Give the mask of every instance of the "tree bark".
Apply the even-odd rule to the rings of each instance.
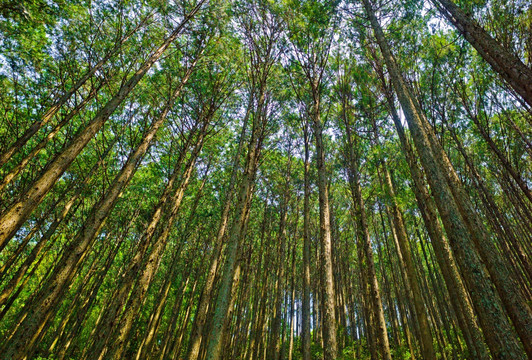
[[[108,191],[92,209],[84,226],[66,250],[64,255],[59,262],[54,270],[53,276],[48,280],[47,284],[40,289],[34,303],[26,306],[31,315],[25,318],[6,344],[4,351],[15,359],[30,355],[35,349],[35,342],[42,329],[51,318],[54,310],[60,302],[62,297],[68,286],[72,281],[77,268],[87,255],[91,248],[95,238],[102,228],[108,216],[114,207],[120,194],[132,178],[139,164],[152,142],[158,130],[162,126],[167,115],[172,106],[175,99],[179,94],[190,73],[187,71],[187,75],[175,91],[172,98],[158,118],[154,119],[149,129],[136,149],[130,155]]]
[[[262,142],[260,125],[258,119],[254,119],[252,132],[247,155],[245,169],[241,181],[239,189],[237,204],[235,211],[235,219],[230,231],[226,247],[226,259],[224,265],[219,292],[216,300],[212,327],[207,344],[207,360],[218,360],[222,354],[223,332],[224,323],[228,312],[231,295],[232,281],[234,274],[242,230],[247,219],[248,208],[251,202],[253,185],[255,177]],[[262,104],[264,104],[264,99],[261,100]]]
[[[528,67],[514,54],[500,44],[484,29],[473,19],[462,11],[455,3],[450,0],[432,0],[438,9],[456,28],[464,37],[492,67],[523,99],[528,105],[532,107],[532,70]]]
[[[442,154],[433,154],[431,141],[426,132],[425,119],[420,114],[396,64],[371,5],[368,0],[363,0],[366,10],[392,79],[392,83],[400,101],[415,142],[417,150],[420,155],[422,163],[427,172],[429,182],[437,203],[438,208],[446,229],[451,235],[451,244],[461,267],[471,295],[492,355],[504,359],[524,359],[524,355],[519,346],[518,341],[509,323],[496,295],[493,291],[486,275],[479,257],[472,244],[473,240],[457,207],[443,168],[443,161],[437,162],[435,157]]]
[[[322,267],[321,276],[321,281],[323,312],[324,360],[331,360],[337,358],[337,350],[335,304],[335,296],[332,257],[332,241],[331,236],[330,213],[327,173],[325,165],[325,151],[324,147],[320,111],[320,105],[318,84],[312,80],[313,97],[312,122],[316,147],[316,162],[318,177],[319,207],[320,219],[320,254]]]
[[[220,260],[224,237],[229,219],[230,210],[234,195],[234,190],[238,173],[238,165],[240,160],[245,138],[246,129],[253,102],[252,94],[250,92],[248,103],[248,107],[244,119],[237,149],[233,160],[231,176],[226,193],[224,205],[214,245],[209,268],[194,320],[191,334],[188,352],[186,358],[190,360],[197,360],[199,355],[203,331],[207,318],[210,303],[213,296],[214,281],[216,277]]]
[[[106,121],[145,75],[182,31],[184,27],[199,9],[205,0],[201,0],[191,13],[186,15],[184,19],[164,41],[160,47],[154,52],[150,56],[127,82],[122,86],[118,92],[95,116],[91,121],[70,143],[63,152],[50,162],[43,174],[36,180],[28,191],[15,203],[8,208],[0,217],[0,249],[6,244],[29,217],[32,212],[40,203],[56,182],[67,169],[77,156],[102,127]]]
[[[415,269],[415,265],[412,258],[411,250],[402,214],[396,202],[396,196],[388,169],[385,160],[382,160],[382,166],[384,175],[384,179],[383,183],[388,200],[391,204],[391,211],[393,222],[396,230],[399,248],[397,250],[401,255],[404,261],[408,281],[413,294],[412,302],[416,316],[420,329],[420,340],[422,357],[426,359],[431,359],[436,357],[435,351],[433,345],[432,335],[425,307],[423,303],[423,299],[419,282]]]
[[[378,345],[379,358],[391,360],[391,355],[381,296],[376,274],[370,237],[359,180],[358,165],[357,157],[354,152],[354,144],[352,140],[351,131],[346,117],[345,119],[346,125],[347,144],[349,155],[349,181],[353,204],[355,209],[357,224],[356,228],[358,241],[356,245],[361,247],[362,258],[359,258],[363,271],[367,276],[367,282],[369,289],[369,293],[364,292],[370,297],[365,301],[371,304],[368,311],[369,319],[373,318],[373,321],[367,321],[370,327],[376,326],[370,330],[376,337],[376,342]]]
[[[310,348],[311,344],[310,327],[310,314],[311,316],[310,299],[311,282],[310,273],[311,252],[310,223],[310,153],[309,149],[310,145],[309,122],[305,120],[304,129],[304,211],[303,248],[303,292],[302,315],[302,350],[303,360],[311,360]]]
[[[0,168],[26,144],[28,140],[53,118],[61,108],[98,70],[121,49],[122,45],[137,31],[145,25],[151,15],[141,20],[137,26],[116,42],[114,46],[105,54],[103,58],[94,65],[67,91],[57,99],[54,103],[37,122],[33,123],[4,153],[0,154]],[[92,91],[81,103],[81,104],[70,112],[65,119],[70,119],[80,111],[95,94]]]

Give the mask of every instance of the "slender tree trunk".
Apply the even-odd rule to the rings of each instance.
[[[387,309],[389,310],[392,327],[394,342],[395,347],[399,347],[401,343],[401,340],[398,322],[397,318],[395,308],[392,297],[392,291],[389,285],[389,282],[385,265],[385,261],[382,254],[382,244],[378,244],[378,253],[379,263],[381,267],[381,272],[383,280],[383,292],[384,292],[387,304]],[[375,224],[374,228],[374,232],[375,240],[379,238],[377,230],[377,226]]]
[[[190,73],[190,71],[176,90],[172,99],[158,118],[154,119],[149,129],[136,149],[129,157],[106,194],[93,208],[84,226],[70,245],[54,270],[54,273],[45,286],[40,289],[33,304],[27,305],[30,316],[26,317],[5,345],[4,351],[14,358],[19,358],[30,355],[35,349],[35,342],[40,333],[50,319],[68,286],[71,282],[79,265],[84,259],[90,250],[95,237],[99,233],[112,209],[113,209],[120,194],[132,178],[139,164],[152,142],[158,130],[162,125],[175,99],[179,94]]]
[[[181,325],[172,345],[169,351],[168,351],[170,359],[178,359],[181,352],[181,349],[186,330],[189,320],[193,305],[193,298],[198,282],[198,277],[197,277],[192,287],[190,297],[186,299],[185,303],[189,305],[186,308],[185,313],[181,322]]]
[[[375,335],[374,346],[378,344],[379,358],[391,360],[391,355],[380,290],[377,279],[367,219],[362,195],[360,185],[358,165],[359,160],[355,150],[356,143],[352,137],[351,128],[347,112],[348,104],[348,95],[342,92],[342,114],[347,140],[346,145],[347,149],[349,182],[356,220],[357,244],[359,256],[359,260],[363,278],[366,274],[368,279],[362,279],[363,288],[369,289],[363,292],[366,297],[368,305],[368,324],[372,333],[371,338]],[[373,358],[377,355],[373,353]]]
[[[175,165],[173,173],[168,180],[164,190],[158,203],[153,210],[149,223],[141,236],[138,247],[136,248],[132,257],[127,263],[127,267],[119,277],[118,283],[115,290],[102,314],[103,316],[98,322],[94,332],[91,336],[92,344],[85,348],[91,352],[87,356],[97,357],[102,351],[109,339],[109,332],[114,326],[120,315],[120,309],[124,306],[136,276],[141,265],[141,261],[149,246],[160,221],[162,220],[165,206],[171,200],[173,187],[180,173],[180,168],[184,159],[184,155],[190,146],[189,142],[192,135],[189,135],[189,141],[186,141]]]
[[[138,216],[138,212],[135,213],[124,227],[115,244],[113,244],[109,241],[103,242],[102,247],[94,257],[94,259],[82,282],[80,287],[76,292],[75,298],[71,303],[67,312],[63,317],[52,342],[48,350],[49,353],[53,353],[56,347],[59,349],[56,354],[58,358],[64,358],[71,344],[74,337],[78,335],[78,331],[81,327],[83,321],[90,307],[95,300],[97,293],[123,242],[131,226]],[[99,259],[108,247],[111,247],[108,252],[107,257],[102,258],[101,261]],[[99,270],[95,267],[99,264]]]
[[[157,295],[154,305],[156,305],[150,316],[146,332],[136,352],[136,359],[146,358],[151,349],[157,333],[164,310],[167,304],[167,300],[171,290],[172,282],[176,274],[175,274],[177,267],[177,256],[178,252],[175,252],[171,260],[170,268]]]
[[[277,269],[274,293],[274,310],[271,328],[271,336],[267,352],[268,359],[273,360],[278,360],[280,353],[280,339],[279,337],[281,328],[282,304],[284,289],[283,283],[285,276],[286,261],[285,257],[286,251],[286,232],[287,222],[290,185],[290,163],[288,166],[287,180],[280,211],[280,220],[278,234],[279,234],[276,242],[279,246],[277,257]]]
[[[173,224],[177,217],[185,191],[194,170],[195,163],[203,144],[202,138],[200,134],[200,138],[187,164],[179,186],[174,196],[171,209],[164,222],[165,227],[160,235],[153,245],[151,252],[138,276],[138,279],[133,289],[125,308],[121,321],[117,324],[116,335],[111,337],[115,341],[112,341],[112,347],[109,353],[110,358],[117,359],[121,359],[126,349],[134,320],[147,295],[148,289],[159,267]]]
[[[384,187],[388,198],[391,203],[391,211],[394,227],[395,225],[399,248],[396,250],[400,252],[404,261],[408,281],[413,294],[413,306],[420,329],[420,340],[422,357],[426,359],[432,359],[436,357],[435,350],[434,350],[431,331],[423,301],[419,280],[416,273],[409,242],[402,214],[396,202],[396,196],[388,169],[384,159],[382,165],[384,176]]]
[[[453,235],[451,242],[467,283],[490,349],[493,355],[502,359],[524,359],[524,355],[519,347],[518,342],[495,293],[493,292],[478,255],[472,245],[472,240],[468,230],[465,226],[460,212],[456,209],[455,200],[449,188],[446,176],[443,173],[442,165],[436,161],[435,156],[432,152],[432,144],[428,137],[422,116],[419,112],[409,91],[406,86],[388,46],[382,30],[368,0],[363,0],[368,15],[392,79],[392,83],[397,93],[425,169],[441,215],[446,229]]]
[[[187,359],[194,360],[198,359],[202,338],[203,331],[207,318],[209,307],[213,294],[214,281],[216,277],[222,249],[224,237],[229,219],[231,205],[233,200],[234,190],[238,173],[238,166],[240,159],[245,138],[245,134],[253,100],[252,94],[250,92],[248,103],[248,107],[244,118],[238,146],[233,160],[231,177],[229,183],[218,229],[211,258],[210,266],[207,275],[194,320],[190,339],[191,339],[187,355]]]
[[[118,92],[95,116],[91,121],[70,143],[65,150],[50,162],[46,169],[19,201],[10,206],[0,217],[0,250],[9,241],[28,218],[33,211],[40,203],[56,182],[88,143],[102,127],[107,120],[134,88],[182,31],[184,27],[199,9],[205,0],[200,0],[195,9],[187,15],[172,33],[166,38],[161,46],[154,52],[150,56],[127,82],[122,86]]]
[[[376,274],[371,243],[360,186],[358,178],[358,172],[354,165],[355,159],[352,159],[350,167],[350,184],[353,203],[354,203],[357,221],[357,229],[358,244],[361,248],[363,258],[359,258],[362,267],[366,271],[362,271],[367,275],[367,280],[369,292],[369,297],[366,301],[371,304],[369,307],[370,319],[374,317],[374,321],[368,321],[369,327],[375,326],[376,328],[371,330],[375,335],[379,350],[379,358],[391,360],[391,355],[381,296]],[[350,130],[347,130],[349,147],[352,156],[356,156],[353,153],[353,144],[351,140]]]
[[[464,91],[462,91],[462,104],[467,113],[469,118],[474,122],[482,137],[485,141],[492,152],[498,159],[504,170],[511,176],[522,191],[525,196],[530,202],[532,205],[532,194],[526,182],[512,165],[499,148],[490,135],[488,131],[481,123],[478,115],[473,112],[470,107]]]
[[[265,295],[268,283],[267,282],[267,273],[266,268],[269,261],[268,252],[266,247],[269,239],[270,229],[269,231],[270,219],[270,215],[267,202],[265,200],[263,218],[260,233],[259,261],[257,268],[257,274],[255,280],[260,286],[255,287],[252,309],[251,331],[250,331],[248,344],[247,354],[244,358],[248,360],[256,358],[257,338],[261,335],[259,330],[262,325],[263,318],[262,314],[263,304],[265,300]]]
[[[266,322],[266,308],[267,302],[268,280],[268,272],[263,270],[262,285],[260,295],[260,304],[257,310],[257,322],[253,335],[253,346],[252,350],[251,359],[260,359],[261,340],[263,340],[265,332],[264,329]],[[271,236],[268,234],[268,238]]]
[[[296,318],[295,313],[296,288],[295,287],[296,265],[295,259],[296,257],[296,247],[295,242],[292,248],[292,260],[291,283],[290,308],[289,317],[290,315],[290,322],[288,354],[288,360],[293,360],[294,344],[294,323]],[[293,233],[297,234],[297,227],[295,232]],[[297,212],[297,216],[299,216],[299,212]],[[296,236],[293,237],[296,238]]]
[[[482,28],[476,21],[466,14],[455,4],[450,0],[433,0],[433,2],[441,13],[449,20],[464,37],[492,67],[523,99],[528,105],[532,107],[532,70],[528,67],[515,55],[501,45]]]
[[[78,336],[84,320],[92,305],[96,301],[99,288],[100,288],[103,283],[104,279],[114,260],[131,226],[138,215],[138,213],[132,217],[115,246],[112,253],[108,257],[104,267],[99,271],[93,287],[81,306],[80,309],[76,310],[76,314],[68,331],[65,330],[64,339],[59,339],[59,344],[57,358],[61,360],[68,356],[71,352],[69,351],[75,336]]]
[[[357,256],[358,272],[360,280],[360,296],[359,296],[362,308],[362,314],[364,333],[369,349],[370,355],[372,360],[377,360],[381,357],[379,355],[380,345],[377,332],[379,328],[377,322],[376,313],[374,309],[374,302],[372,298],[370,286],[370,276],[368,269],[368,265],[364,249],[365,245],[362,243],[365,239],[360,237],[358,209],[353,211],[353,219],[357,219],[357,224],[355,229],[357,233],[356,238]]]
[[[120,348],[124,346],[123,341],[119,341],[121,331],[129,332],[133,317],[131,313],[136,311],[135,307],[140,306],[138,302],[142,300],[160,260],[160,256],[166,243],[171,226],[179,209],[184,193],[193,170],[195,160],[202,146],[205,128],[208,121],[206,121],[195,139],[196,143],[184,170],[180,183],[173,189],[174,185],[180,172],[180,168],[195,133],[190,133],[188,139],[184,145],[174,170],[174,174],[169,179],[161,199],[154,210],[149,224],[142,235],[139,247],[134,257],[128,264],[128,268],[118,286],[104,320],[100,325],[101,330],[97,332],[97,337],[89,355],[90,360],[100,358],[110,350],[108,345],[111,340],[117,340],[112,345],[111,351],[121,351]],[[122,306],[126,305],[126,298],[132,290],[124,315],[120,316]],[[146,255],[150,245],[154,245],[150,254]],[[137,287],[132,286],[137,278]],[[108,333],[115,330],[120,334]],[[165,223],[165,227],[161,229],[161,223]]]
[[[117,41],[113,47],[106,54],[103,58],[94,65],[67,91],[55,101],[53,105],[49,108],[41,118],[30,126],[4,153],[0,154],[0,167],[7,163],[11,157],[25,145],[28,140],[53,118],[61,108],[94,74],[106,64],[109,59],[119,52],[122,46],[136,31],[145,26],[151,15],[142,19],[140,23],[123,37]],[[70,119],[79,112],[94,95],[92,92],[82,101],[82,103],[67,115],[65,119]],[[62,124],[65,125],[63,120]]]
[[[83,106],[95,96],[100,87],[103,86],[103,82],[98,88],[93,89],[85,99],[73,110],[60,121],[49,134],[34,147],[26,157],[25,157],[4,176],[0,183],[0,193],[21,173],[31,160],[35,158],[57,134],[72,118]]]
[[[159,349],[158,356],[159,360],[161,360],[165,358],[169,352],[171,352],[172,345],[171,341],[178,327],[179,314],[181,308],[185,293],[191,278],[191,274],[189,272],[185,280],[181,281],[181,285],[176,292],[180,295],[177,295],[172,308],[169,325],[168,325],[163,337],[164,340]],[[150,357],[155,358],[156,352],[152,352]]]
[[[156,336],[162,321],[164,311],[167,304],[172,285],[178,274],[177,269],[178,259],[181,254],[181,246],[177,246],[170,262],[170,268],[164,281],[164,285],[160,289],[155,303],[155,307],[150,317],[148,329],[137,351],[136,356],[137,360],[147,358],[153,351],[153,347],[156,341]],[[191,223],[197,214],[196,210],[202,195],[203,189],[208,176],[204,176],[201,185],[197,191],[187,223]],[[190,259],[196,258],[200,248],[199,240],[191,252]],[[190,232],[188,231],[182,235],[179,243],[182,244],[190,237]],[[195,233],[199,233],[201,227],[195,229]],[[198,272],[203,268],[200,264]],[[209,164],[206,171],[208,174]],[[202,258],[201,264],[204,263]]]
[[[310,299],[311,282],[310,275],[311,250],[310,227],[310,153],[309,149],[310,145],[310,138],[308,121],[305,121],[304,130],[304,211],[303,248],[303,292],[302,315],[302,350],[303,360],[310,360],[310,349],[311,341],[310,330],[311,326],[310,321],[311,316]]]
[[[397,266],[394,266],[395,264],[394,258],[390,249],[388,237],[385,237],[384,242],[387,257],[390,259],[391,272],[393,288],[396,295],[397,306],[399,314],[399,319],[402,325],[405,339],[410,352],[411,358],[413,360],[415,359],[414,345],[411,333],[411,329],[412,327],[408,320],[407,308],[404,304],[404,300],[408,298],[408,292],[406,280],[404,278],[404,268],[399,257],[399,253],[395,252],[397,255]],[[382,209],[380,209],[379,214],[382,229],[385,234],[386,232],[386,227]],[[390,235],[395,242],[396,237],[394,228],[390,225]],[[399,279],[395,276],[398,272],[400,275]]]
[[[324,360],[331,360],[337,358],[337,349],[336,328],[334,280],[332,258],[332,247],[330,217],[330,211],[328,187],[327,172],[325,165],[325,151],[323,141],[318,84],[314,80],[312,85],[313,91],[313,124],[314,136],[316,144],[316,163],[318,175],[319,208],[320,218],[320,244],[321,250],[320,254],[322,267],[321,276],[321,281],[323,314]]]
[[[398,132],[403,152],[409,165],[410,173],[413,180],[412,188],[432,244],[434,248],[437,261],[440,268],[450,295],[450,300],[469,349],[473,357],[484,360],[489,358],[482,334],[476,321],[473,309],[470,302],[448,242],[443,233],[439,224],[436,206],[426,187],[423,175],[414,157],[413,150],[406,136],[394,103],[391,91],[386,84],[381,66],[377,62],[377,70],[383,86],[383,90],[385,94],[392,119]]]
[[[82,182],[78,184],[76,189],[71,198],[67,201],[59,215],[55,219],[34,247],[31,252],[20,266],[12,277],[7,286],[5,286],[0,294],[0,306],[2,306],[7,299],[12,293],[17,285],[18,286],[35,260],[40,254],[61,223],[66,222],[65,219],[73,212],[81,205],[81,202],[74,206],[84,190],[92,176],[102,164],[103,160],[97,162],[90,170]],[[14,256],[6,262],[2,268],[0,278],[2,280],[9,267],[13,264],[17,257]],[[104,160],[118,138],[116,138],[106,149],[102,155],[102,159]],[[28,236],[28,241],[31,239]]]
[[[479,214],[472,203],[470,198],[449,159],[425,118],[420,117],[421,123],[428,138],[433,153],[440,169],[448,170],[443,172],[462,218],[474,244],[494,284],[503,305],[528,355],[532,358],[532,309],[523,296],[514,290],[520,286],[508,260],[499,251],[492,236],[488,231]]]
[[[226,247],[226,258],[223,270],[219,292],[216,300],[212,327],[207,344],[207,360],[217,360],[221,357],[222,349],[223,329],[229,306],[233,275],[235,270],[237,257],[237,252],[241,239],[242,229],[245,223],[252,196],[252,190],[258,162],[262,140],[261,139],[259,119],[254,119],[253,128],[249,145],[244,173],[241,180],[235,213],[236,215],[229,236]],[[264,104],[263,99],[260,103]]]

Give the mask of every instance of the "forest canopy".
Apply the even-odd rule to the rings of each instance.
[[[432,359],[532,359],[532,3],[524,0],[168,0],[0,0],[0,359],[185,359],[189,360]]]

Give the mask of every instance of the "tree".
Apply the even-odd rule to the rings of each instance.
[[[524,359],[531,356],[532,212],[529,184],[532,176],[531,118],[527,77],[530,60],[530,10],[524,2],[434,0],[428,5],[420,1],[378,2],[223,0],[95,2],[65,0],[6,2],[0,8],[0,317],[0,357],[12,359],[338,359]]]

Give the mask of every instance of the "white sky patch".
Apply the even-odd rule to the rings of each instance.
[[[324,132],[326,135],[331,136],[332,140],[335,141],[336,141],[337,137],[335,133],[333,128],[331,127],[329,127],[325,129]]]
[[[428,28],[430,33],[432,34],[436,31],[441,31],[445,33],[453,30],[453,27],[445,20],[439,16],[433,16],[427,23]],[[422,15],[425,16],[433,9],[429,1],[423,1]]]
[[[404,127],[408,127],[404,113],[401,107],[399,107],[399,109],[398,113],[400,121],[403,126]]]

